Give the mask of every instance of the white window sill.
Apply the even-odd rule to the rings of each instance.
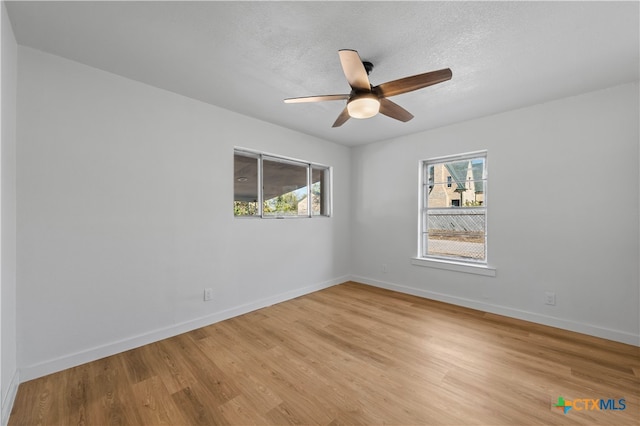
[[[428,267],[447,270],[494,277],[496,276],[496,269],[487,265],[458,262],[438,259],[416,258],[411,258],[411,264],[419,266]]]

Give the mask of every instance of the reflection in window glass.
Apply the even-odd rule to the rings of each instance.
[[[259,188],[258,175],[258,156],[247,153],[240,153],[236,152],[234,156],[234,216],[254,216],[259,215],[258,202],[258,192]]]
[[[263,185],[264,191],[263,212],[264,216],[287,216],[308,215],[307,210],[299,212],[299,204],[307,204],[306,200],[308,191],[307,185],[308,181],[308,167],[302,164],[295,164],[279,160],[263,158]]]
[[[329,209],[329,198],[328,196],[329,192],[327,188],[329,187],[329,172],[328,168],[322,168],[315,166],[312,167],[311,194],[312,215],[328,215]]]

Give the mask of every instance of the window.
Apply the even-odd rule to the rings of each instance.
[[[326,166],[259,153],[241,150],[234,150],[234,215],[240,217],[253,217],[272,218],[330,216],[330,168]]]
[[[448,260],[478,264],[487,264],[487,234],[486,230],[487,198],[487,181],[486,152],[475,153],[422,161],[422,187],[420,243],[420,258]]]

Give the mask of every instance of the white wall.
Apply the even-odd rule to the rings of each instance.
[[[2,425],[7,422],[17,389],[19,378],[17,372],[16,352],[17,348],[16,323],[16,118],[17,46],[3,1],[0,5],[0,30],[1,38],[0,97],[1,101],[0,132],[1,143],[0,152],[1,190],[0,205],[0,266],[0,385],[1,417]]]
[[[24,380],[139,345],[347,280],[349,272],[350,149],[237,114],[29,48],[18,47],[18,304],[19,366]],[[334,217],[328,218],[281,220],[234,219],[233,212],[233,146],[238,146],[334,166]],[[214,301],[203,302],[203,288],[214,288]]]
[[[582,332],[639,345],[639,159],[639,89],[636,83],[616,87],[357,148],[352,153],[352,191],[354,195],[352,233],[355,244],[352,257],[354,278],[367,283]],[[410,259],[417,255],[418,164],[421,159],[488,149],[489,190],[488,197],[489,263],[498,269],[496,278],[410,265]],[[557,293],[557,306],[543,305],[544,291]],[[387,264],[388,272],[382,273],[381,264]]]

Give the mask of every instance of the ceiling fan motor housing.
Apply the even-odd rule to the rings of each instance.
[[[371,62],[367,61],[362,61],[363,65],[368,75],[370,74],[374,67],[374,66]]]

